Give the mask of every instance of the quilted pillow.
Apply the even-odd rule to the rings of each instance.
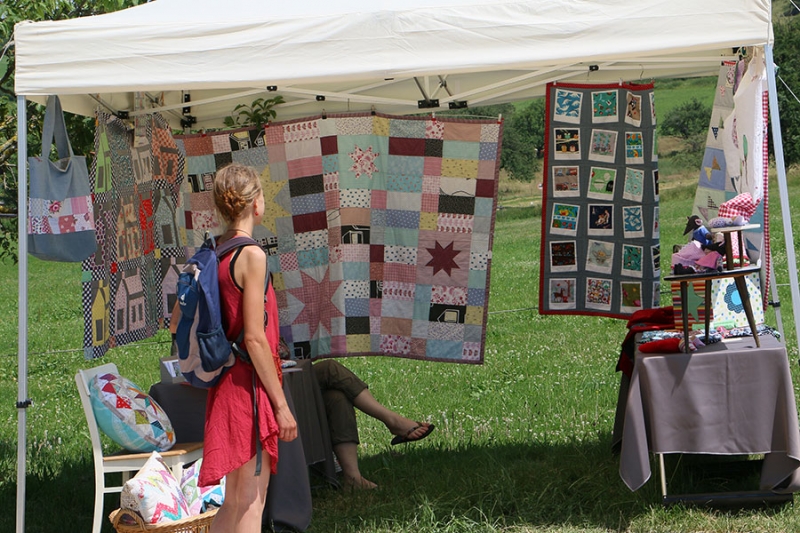
[[[123,486],[120,499],[120,507],[138,513],[146,524],[153,524],[182,519],[190,516],[189,507],[177,481],[158,453],[154,451],[148,460],[135,476],[126,482]]]
[[[137,452],[166,451],[175,444],[175,435],[172,425],[163,409],[150,397],[137,386],[125,378],[113,373],[97,374],[88,384],[90,402],[99,428],[115,442],[127,450]]]
[[[213,507],[220,508],[224,500],[225,492],[225,478],[223,477],[221,483],[217,485],[198,487],[197,483],[202,462],[202,458],[185,468],[181,482],[181,489],[188,503],[191,515],[196,515],[201,514]]]

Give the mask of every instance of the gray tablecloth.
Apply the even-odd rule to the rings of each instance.
[[[284,371],[284,381],[289,384],[297,413],[298,432],[302,441],[307,465],[312,467],[332,484],[337,484],[330,435],[322,393],[312,370],[312,362],[308,360],[300,360],[295,368]]]
[[[760,483],[761,489],[787,493],[800,490],[800,437],[795,399],[785,347],[772,336],[761,336],[761,348],[756,348],[752,337],[733,339],[707,346],[690,354],[643,354],[637,350],[625,408],[620,463],[620,476],[631,490],[639,489],[651,476],[649,453],[695,453],[728,455],[741,454],[765,454]]]
[[[160,382],[151,386],[148,393],[165,411],[171,422],[176,435],[177,443],[204,441],[204,426],[207,396],[206,390],[193,387],[187,384],[176,384]]]

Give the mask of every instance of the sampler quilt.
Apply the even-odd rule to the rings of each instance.
[[[626,318],[638,310],[660,306],[660,249],[656,119],[652,84],[616,84],[602,85],[552,83],[547,86],[545,157],[543,189],[542,234],[539,305],[540,314],[581,314]]]
[[[267,205],[265,219],[253,234],[266,251],[280,310],[281,333],[298,359],[355,355],[385,355],[440,361],[479,363],[483,360],[502,130],[500,121],[421,117],[399,117],[376,114],[317,117],[254,128],[173,137],[165,120],[156,114],[140,119],[133,129],[112,115],[98,113],[95,145],[98,156],[92,170],[99,251],[83,263],[84,345],[86,358],[101,357],[109,348],[149,337],[169,323],[179,271],[208,232],[221,233],[211,192],[216,170],[231,162],[247,164],[259,171]]]
[[[265,219],[253,236],[266,248],[280,312],[281,332],[297,359],[354,355],[384,355],[440,361],[480,363],[483,359],[502,126],[497,120],[468,120],[426,117],[402,117],[368,113],[351,115],[329,115],[269,125],[263,130],[242,130],[175,137],[186,158],[185,219],[188,246],[199,245],[202,232],[216,226],[209,189],[217,169],[231,161],[252,165],[260,173],[267,206]]]

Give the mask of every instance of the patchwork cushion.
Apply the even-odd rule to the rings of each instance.
[[[220,508],[224,500],[225,492],[225,478],[223,477],[221,483],[218,485],[199,487],[197,483],[202,462],[202,458],[185,468],[181,482],[181,489],[187,501],[191,515],[195,515],[203,513],[213,507]]]
[[[97,374],[88,384],[90,401],[99,428],[115,442],[127,450],[135,452],[166,451],[175,444],[175,433],[167,415],[161,407],[139,387],[125,378],[113,373]]]
[[[189,507],[177,481],[161,457],[157,452],[153,452],[148,460],[135,476],[124,484],[121,492],[120,507],[138,513],[146,524],[153,524],[182,519],[190,516]]]

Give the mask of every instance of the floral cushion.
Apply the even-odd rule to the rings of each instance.
[[[90,402],[99,428],[115,442],[127,450],[135,452],[166,451],[175,444],[175,434],[168,417],[162,408],[140,388],[125,378],[113,373],[97,374],[90,380],[88,385]]]
[[[126,482],[122,488],[120,500],[120,507],[138,513],[146,524],[155,524],[190,517],[189,507],[177,481],[161,457],[157,452],[153,452],[148,460],[135,476]]]
[[[195,515],[203,513],[213,507],[220,508],[224,500],[225,492],[225,478],[217,485],[198,487],[197,483],[202,462],[202,458],[185,468],[181,482],[181,489],[187,501],[191,514]]]

